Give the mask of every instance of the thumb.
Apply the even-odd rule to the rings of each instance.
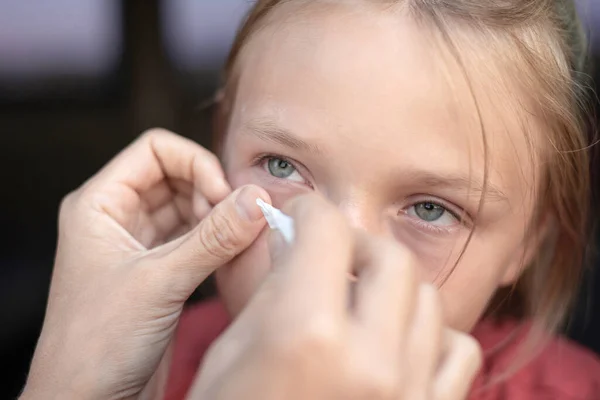
[[[261,232],[266,222],[262,213],[255,200],[259,197],[270,204],[270,196],[262,189],[252,184],[238,189],[214,207],[207,217],[202,220],[198,226],[187,234],[159,248],[158,261],[160,268],[165,269],[169,276],[179,283],[183,283],[190,293],[215,270],[231,260],[251,245]]]

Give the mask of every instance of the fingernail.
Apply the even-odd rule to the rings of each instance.
[[[238,195],[235,202],[237,211],[241,218],[251,222],[260,220],[263,216],[262,212],[256,203],[256,193],[250,188],[243,188]]]
[[[287,244],[282,234],[277,230],[270,230],[268,240],[268,244],[270,255],[272,261],[278,258],[279,256],[284,250]]]

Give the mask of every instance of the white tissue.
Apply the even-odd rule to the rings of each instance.
[[[278,230],[282,235],[287,243],[292,243],[294,239],[294,222],[292,218],[284,213],[280,210],[261,200],[263,199],[257,198],[256,202],[263,213],[270,228]]]

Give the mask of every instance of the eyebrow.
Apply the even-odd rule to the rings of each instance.
[[[451,174],[443,175],[421,170],[415,170],[413,171],[406,171],[406,175],[413,181],[428,187],[434,187],[444,189],[461,190],[469,193],[473,193],[480,196],[484,196],[486,200],[508,202],[508,197],[500,188],[488,181],[485,183],[474,176],[467,176]]]
[[[314,154],[321,155],[323,154],[323,150],[318,146],[307,142],[301,139],[297,135],[286,129],[278,126],[272,122],[265,120],[254,120],[247,125],[245,131],[261,140],[277,144],[292,149]]]
[[[481,196],[485,196],[485,200],[508,202],[508,197],[500,188],[488,181],[486,182],[479,180],[474,176],[470,175],[449,174],[439,173],[419,169],[411,170],[402,171],[402,177],[413,182],[417,182],[421,186],[433,187],[442,189],[459,190]],[[288,148],[318,155],[323,155],[324,151],[317,145],[306,142],[290,131],[277,125],[272,121],[264,119],[256,119],[247,124],[244,131],[254,136],[263,141],[277,144]]]

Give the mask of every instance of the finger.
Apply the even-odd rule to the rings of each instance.
[[[409,251],[396,243],[362,235],[356,249],[358,281],[356,285],[356,297],[354,301],[354,314],[357,321],[357,328],[372,336],[371,340],[384,350],[388,356],[397,359],[400,349],[407,337],[408,328],[415,306],[417,290],[417,278],[414,258]]]
[[[191,198],[193,194],[194,189],[191,183],[180,179],[173,179],[169,182],[171,187],[175,192],[176,192],[180,193],[186,196]]]
[[[147,249],[149,249],[162,244],[189,231],[198,224],[198,220],[193,212],[190,199],[178,194],[162,207],[156,209],[151,213],[139,212],[135,220],[136,224],[130,233]]]
[[[482,363],[482,355],[480,347],[474,338],[466,334],[447,329],[444,334],[444,339],[446,346],[446,354],[439,369],[433,385],[433,399],[438,400],[446,400],[465,399],[470,389],[474,379]]]
[[[183,224],[191,226],[196,226],[199,221],[196,217],[192,209],[191,199],[178,194],[170,202],[155,210],[149,216],[153,224],[159,227],[163,233],[169,233]]]
[[[176,179],[192,183],[195,190],[201,192],[213,204],[217,203],[230,193],[231,189],[225,179],[223,170],[216,156],[196,143],[190,140],[161,129],[154,129],[144,134],[137,140],[113,159],[108,165],[89,181],[89,185],[124,184],[139,193],[143,193],[165,179]]]
[[[142,210],[150,213],[160,208],[169,203],[172,199],[174,195],[173,191],[171,187],[167,181],[161,181],[147,190],[141,198],[141,204]]]
[[[442,317],[442,310],[437,289],[429,284],[419,284],[416,309],[410,329],[409,337],[403,352],[399,356],[406,362],[402,363],[406,369],[403,373],[406,377],[404,388],[404,398],[411,399],[427,399],[431,397],[431,388],[434,376],[441,357],[443,324]]]
[[[141,198],[143,211],[152,212],[164,206],[172,201],[173,197],[178,196],[185,196],[191,199],[193,195],[193,187],[191,183],[178,179],[174,179],[170,180],[165,180],[161,181],[144,192],[142,198]]]
[[[178,191],[184,194],[191,199],[193,206],[191,209],[194,219],[200,220],[206,217],[212,208],[212,205],[209,201],[204,194],[199,191],[194,191],[192,185],[186,182],[179,180],[174,180],[172,186]]]
[[[157,248],[148,256],[149,262],[160,264],[170,277],[182,285],[185,291],[191,292],[209,275],[216,269],[228,262],[252,244],[264,227],[265,221],[261,212],[255,202],[258,197],[270,203],[269,195],[261,188],[254,186],[247,186],[237,190],[216,206],[206,218],[194,229],[187,234],[174,241]]]
[[[150,214],[140,214],[139,219],[140,223],[134,235],[148,250],[164,243],[168,235],[178,227],[187,224],[182,220],[181,216],[174,203],[170,203]]]
[[[176,194],[173,201],[179,215],[182,221],[191,226],[196,226],[199,222],[199,220],[194,213],[192,203],[190,198],[180,194]]]
[[[164,242],[160,244],[169,242],[177,239],[190,232],[194,227],[195,226],[186,225],[182,225],[178,227],[178,228],[166,235]]]
[[[192,208],[194,216],[199,220],[203,219],[209,214],[212,209],[212,206],[206,198],[200,195],[198,196],[194,196],[193,201],[193,208]]]
[[[171,202],[158,209],[148,217],[148,223],[142,225],[142,230],[148,229],[151,225],[157,233],[154,241],[148,248],[165,243],[188,232],[196,226],[199,222],[192,210],[192,207],[190,199],[177,194]]]
[[[294,243],[279,251],[272,251],[276,256],[273,262],[274,273],[281,284],[277,288],[283,300],[279,305],[281,310],[299,321],[304,317],[317,320],[320,315],[328,318],[332,315],[340,317],[345,316],[347,293],[347,272],[351,269],[352,260],[353,238],[351,230],[343,216],[335,207],[316,195],[296,197],[282,209],[295,220],[295,236]]]

